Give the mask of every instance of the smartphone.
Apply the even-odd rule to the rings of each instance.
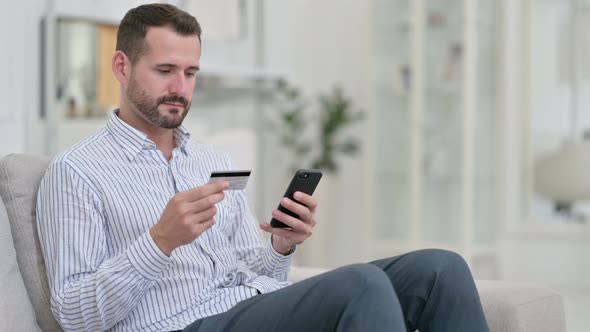
[[[299,169],[294,175],[284,195],[290,199],[296,201],[293,196],[294,193],[298,191],[303,192],[309,195],[312,195],[318,184],[322,176],[321,171],[315,170]],[[289,226],[276,219],[272,218],[270,225],[276,228],[285,228]],[[279,210],[295,218],[299,219],[298,215],[279,204],[278,209]]]

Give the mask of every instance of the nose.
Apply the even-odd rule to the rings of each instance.
[[[179,95],[183,96],[185,95],[185,91],[188,85],[186,79],[185,75],[183,73],[179,73],[181,74],[174,75],[169,84],[168,90],[171,95]]]

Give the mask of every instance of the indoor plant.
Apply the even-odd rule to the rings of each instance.
[[[304,97],[300,90],[292,86],[282,79],[276,83],[273,93],[273,103],[276,107],[272,108],[276,115],[272,117],[273,126],[282,146],[290,155],[292,169],[299,168],[303,165],[310,168],[322,170],[329,173],[335,173],[339,169],[337,159],[339,155],[352,156],[359,152],[360,146],[358,140],[353,137],[344,135],[344,130],[363,118],[363,112],[355,109],[352,102],[338,86],[334,87],[331,92],[319,95],[316,103],[310,102]]]

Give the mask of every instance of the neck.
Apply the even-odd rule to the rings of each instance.
[[[142,132],[147,135],[148,138],[156,144],[157,149],[161,151],[167,160],[170,160],[172,156],[172,151],[175,147],[173,132],[173,129],[159,128],[138,115],[127,107],[122,104],[119,110],[118,115],[120,119],[129,125]]]

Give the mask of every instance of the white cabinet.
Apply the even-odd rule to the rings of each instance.
[[[475,265],[481,257],[489,257],[494,253],[490,249],[496,238],[497,219],[497,128],[497,90],[496,1],[473,0],[376,0],[374,11],[374,57],[375,111],[371,120],[374,126],[370,170],[376,190],[374,200],[371,256],[379,256],[427,247],[449,248],[463,254]]]

